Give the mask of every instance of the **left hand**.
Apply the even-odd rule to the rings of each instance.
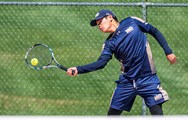
[[[167,58],[170,62],[170,64],[175,64],[177,60],[175,55],[173,53],[171,54],[170,54],[166,56]]]

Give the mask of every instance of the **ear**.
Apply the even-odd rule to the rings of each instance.
[[[109,15],[108,18],[110,21],[111,23],[113,20],[113,19],[112,15]]]

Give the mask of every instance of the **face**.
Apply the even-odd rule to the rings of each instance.
[[[96,21],[97,25],[99,29],[99,30],[105,33],[111,32],[110,29],[111,25],[110,18],[111,17],[107,16],[101,19]]]

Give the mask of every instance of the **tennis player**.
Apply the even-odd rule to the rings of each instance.
[[[141,96],[145,101],[146,104],[150,111],[151,115],[163,115],[162,104],[169,100],[167,92],[161,87],[160,83],[161,83],[156,73],[156,69],[155,68],[149,43],[147,37],[144,33],[148,33],[154,37],[158,42],[163,49],[166,56],[170,63],[170,64],[174,64],[176,61],[176,57],[162,34],[159,30],[150,24],[139,18],[135,17],[128,17],[119,22],[117,18],[113,12],[109,10],[102,10],[97,13],[95,17],[90,23],[91,26],[98,26],[99,30],[105,33],[111,33],[106,40],[105,40],[101,54],[97,61],[92,63],[76,67],[72,67],[67,70],[67,74],[70,76],[76,76],[77,74],[81,74],[90,72],[104,68],[112,58],[113,54],[117,60],[121,63],[121,73],[119,77],[119,80],[115,81],[117,85],[115,89],[107,115],[120,115],[124,111],[130,111],[137,95]],[[76,71],[74,75],[72,75],[72,70]]]

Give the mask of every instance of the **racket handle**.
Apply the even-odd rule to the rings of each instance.
[[[75,70],[72,70],[72,75],[76,74],[75,73]]]
[[[58,66],[57,64],[58,68],[59,68],[65,71],[67,71],[67,68],[59,64]],[[72,75],[74,75],[75,74],[75,70],[72,70]]]
[[[58,64],[58,66],[57,64],[58,68],[63,69],[61,70],[67,71],[67,68],[63,66]]]

